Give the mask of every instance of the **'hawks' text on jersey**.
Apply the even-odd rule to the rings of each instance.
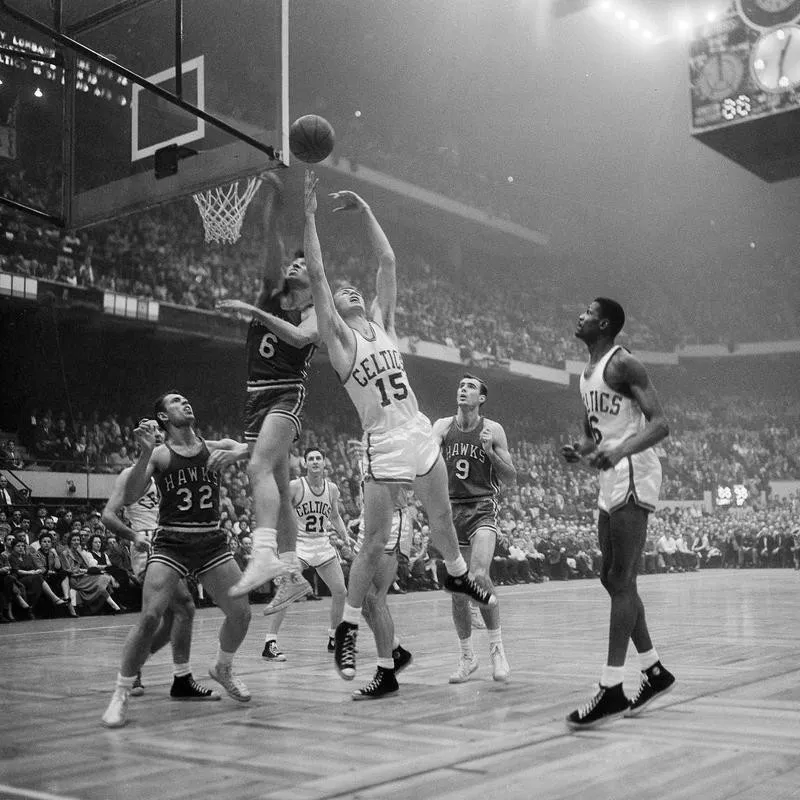
[[[219,475],[206,467],[209,455],[209,451],[204,441],[200,451],[192,457],[182,456],[169,448],[169,462],[165,470],[155,475],[160,497],[159,521],[160,529],[194,533],[204,533],[216,530],[219,526]]]
[[[486,497],[494,497],[500,489],[493,466],[480,442],[480,434],[484,426],[485,418],[481,417],[475,427],[468,431],[460,430],[455,415],[442,441],[442,453],[447,467],[450,499],[454,501],[470,501]]]

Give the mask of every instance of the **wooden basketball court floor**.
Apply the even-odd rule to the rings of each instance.
[[[481,798],[573,798],[631,800],[646,798],[800,798],[800,573],[786,569],[645,576],[640,583],[656,645],[678,681],[675,691],[638,719],[623,719],[591,732],[569,733],[563,716],[591,695],[605,654],[608,602],[597,580],[500,588],[504,637],[513,677],[505,689],[492,681],[485,630],[474,634],[482,666],[466,685],[447,684],[459,652],[449,615],[449,598],[442,593],[419,593],[389,598],[405,644],[416,660],[401,676],[401,694],[381,701],[352,702],[349,692],[368,681],[374,670],[374,646],[365,626],[359,640],[359,674],[349,684],[337,677],[325,647],[329,600],[297,604],[287,616],[280,642],[289,659],[283,664],[264,663],[260,657],[265,620],[259,606],[236,665],[253,694],[252,702],[176,703],[167,699],[172,665],[167,649],[145,667],[146,695],[131,700],[129,726],[106,731],[98,724],[113,685],[121,645],[133,615],[19,623],[0,628],[0,798],[75,798],[227,798],[365,798]],[[201,679],[215,650],[220,611],[198,610],[192,664]],[[635,689],[639,664],[631,650],[625,687]]]

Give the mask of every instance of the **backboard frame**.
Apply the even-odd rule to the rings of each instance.
[[[277,0],[280,4],[281,73],[280,80],[280,149],[255,137],[256,129],[234,119],[225,119],[206,110],[201,94],[196,104],[185,100],[182,89],[182,76],[197,60],[182,61],[182,34],[183,0],[175,0],[175,62],[172,68],[146,77],[76,40],[73,35],[88,33],[122,15],[153,4],[158,0],[122,0],[109,8],[66,26],[64,22],[62,0],[53,1],[53,24],[49,25],[11,5],[7,0],[0,0],[0,11],[50,39],[64,50],[61,54],[65,85],[62,120],[63,167],[62,215],[51,214],[7,197],[0,197],[0,203],[47,220],[60,227],[78,229],[192,194],[209,186],[208,174],[225,173],[223,180],[233,180],[262,171],[289,166],[288,59],[288,0]],[[182,163],[180,179],[167,178],[154,184],[146,172],[126,178],[125,187],[128,200],[121,212],[113,202],[118,193],[114,183],[75,193],[75,141],[76,129],[74,84],[79,56],[90,60],[127,79],[139,93],[143,88],[170,104],[196,117],[199,131],[207,124],[236,139],[233,143],[204,154],[202,167],[192,158]],[[158,84],[169,74],[174,78],[176,92],[170,92]],[[140,154],[140,158],[150,157],[165,144],[159,142],[159,147]],[[197,136],[181,137],[188,142]],[[229,164],[236,164],[236,169],[229,169]],[[131,145],[133,155],[135,133]]]

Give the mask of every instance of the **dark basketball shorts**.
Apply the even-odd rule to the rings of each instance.
[[[485,497],[472,502],[452,502],[453,520],[459,544],[462,548],[471,546],[471,539],[479,528],[488,528],[497,533],[497,508],[494,499],[490,497]]]
[[[301,383],[259,388],[249,387],[245,410],[244,438],[246,442],[256,442],[264,421],[268,415],[276,415],[281,416],[291,421],[295,427],[298,438],[302,428],[302,416],[306,394],[305,386]]]
[[[220,530],[209,533],[196,533],[168,531],[159,528],[152,542],[152,552],[147,564],[162,563],[175,570],[184,578],[191,574],[198,576],[234,558],[228,546],[226,534]]]

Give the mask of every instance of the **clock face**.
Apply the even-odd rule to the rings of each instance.
[[[742,18],[752,27],[759,29],[765,29],[794,22],[800,17],[800,0],[736,0],[738,10]]]
[[[731,96],[739,89],[745,72],[744,65],[739,57],[729,52],[712,54],[702,68],[695,87],[705,99],[719,101]]]
[[[800,85],[800,26],[792,25],[771,31],[762,35],[753,47],[751,55],[751,70],[755,80],[761,88],[768,92],[775,93],[786,92]]]

